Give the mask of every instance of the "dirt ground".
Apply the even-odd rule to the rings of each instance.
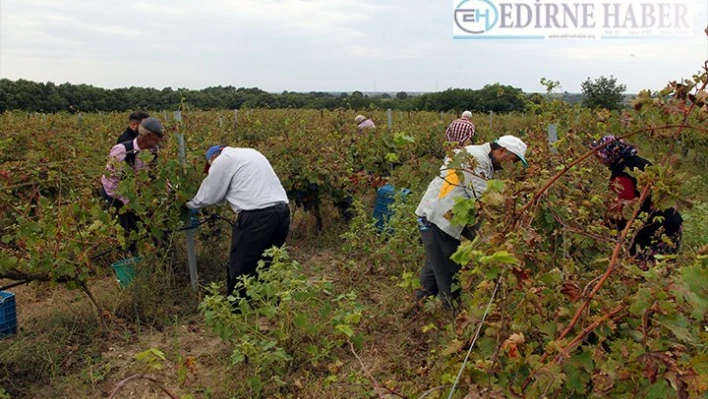
[[[0,341],[0,385],[13,399],[36,398],[107,398],[121,381],[136,374],[149,373],[179,398],[231,398],[234,380],[245,378],[236,366],[230,366],[230,348],[208,329],[196,309],[198,299],[186,294],[183,303],[162,305],[156,321],[146,322],[136,316],[124,317],[135,298],[126,298],[127,292],[122,290],[113,276],[107,272],[106,276],[92,279],[90,286],[99,303],[107,308],[100,321],[95,308],[81,290],[69,290],[60,285],[34,284],[13,288],[16,298],[20,330],[17,335]],[[342,348],[338,356],[339,360],[327,368],[341,376],[338,383],[326,387],[307,371],[297,371],[285,381],[292,385],[292,393],[283,397],[302,398],[331,397],[368,397],[376,395],[367,374],[377,375],[385,385],[395,386],[400,380],[416,385],[417,374],[424,373],[427,338],[418,333],[424,321],[405,318],[408,298],[394,295],[387,276],[365,265],[356,273],[340,274],[342,267],[349,261],[337,248],[338,233],[325,235],[316,231],[310,219],[295,217],[290,254],[312,273],[340,279],[334,283],[346,286],[354,284],[361,287],[360,300],[371,309],[367,314],[388,316],[365,321],[366,344],[355,357],[348,348]],[[167,398],[156,384],[143,380],[136,380],[125,384],[115,398]],[[151,348],[159,349],[167,356],[158,370],[147,370],[144,364],[136,359],[136,355]],[[189,371],[182,382],[179,377],[180,363]]]

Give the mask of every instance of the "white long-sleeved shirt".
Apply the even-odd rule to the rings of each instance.
[[[438,176],[431,182],[418,207],[414,213],[419,217],[424,217],[443,231],[458,241],[465,226],[455,225],[447,218],[455,203],[455,198],[459,197],[467,199],[474,198],[478,200],[487,189],[487,180],[494,178],[494,170],[492,161],[488,155],[491,151],[490,143],[464,147],[465,151],[477,160],[477,164],[474,168],[474,174],[463,170],[464,181],[460,181],[459,177],[456,171],[448,168],[447,166],[451,160],[446,158]]]
[[[225,147],[209,168],[208,176],[204,179],[196,196],[186,204],[188,208],[194,209],[222,203],[225,201],[229,203],[234,212],[257,210],[280,204],[288,204],[288,199],[286,193],[278,177],[267,159],[261,153],[254,149]]]

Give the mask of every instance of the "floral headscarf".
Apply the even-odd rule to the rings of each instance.
[[[595,149],[604,145],[608,144],[604,147],[596,152],[602,163],[609,165],[618,163],[637,154],[637,148],[633,145],[625,143],[623,140],[617,140],[615,136],[611,135],[607,135],[596,141],[592,142],[591,147]]]

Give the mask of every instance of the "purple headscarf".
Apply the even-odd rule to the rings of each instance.
[[[637,154],[637,148],[633,145],[625,143],[623,140],[618,140],[612,135],[607,135],[598,140],[592,142],[591,147],[595,149],[604,145],[608,144],[604,147],[596,152],[598,156],[604,164],[610,165],[618,163]]]

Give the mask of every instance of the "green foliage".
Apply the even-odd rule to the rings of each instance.
[[[453,225],[462,226],[474,225],[476,223],[477,209],[477,201],[473,198],[466,199],[466,198],[459,197],[455,199],[455,203],[452,209],[452,215],[451,222]]]
[[[385,225],[383,232],[377,229],[369,207],[360,202],[355,202],[355,215],[349,226],[347,231],[341,234],[343,244],[341,249],[344,254],[356,260],[342,266],[339,272],[356,281],[360,280],[364,277],[361,272],[363,265],[369,265],[368,270],[378,270],[387,275],[398,276],[406,272],[417,271],[424,254],[423,250],[419,244],[420,235],[415,218],[411,218],[418,204],[417,195],[410,195],[407,199],[397,195],[391,207],[392,215]]]
[[[687,248],[700,248],[708,245],[708,202],[700,202],[691,209],[682,211],[682,215],[685,221],[684,241]]]
[[[690,153],[663,159],[676,144],[678,130],[662,127],[683,122],[690,105],[707,98],[698,88],[707,77],[692,79],[693,100],[677,84],[660,93],[643,93],[633,109],[620,112],[573,107],[553,96],[528,99],[503,86],[485,88],[490,107],[517,109],[517,98],[528,111],[524,114],[494,115],[494,131],[479,130],[477,142],[491,141],[501,132],[519,135],[529,144],[529,169],[507,168],[496,173],[481,201],[459,201],[453,214],[461,225],[482,222],[476,240],[462,244],[453,259],[460,264],[461,312],[454,321],[425,307],[422,318],[404,318],[425,256],[413,212],[445,155],[443,131],[455,115],[423,112],[394,112],[394,129],[355,134],[353,111],[241,110],[237,127],[228,121],[230,113],[193,111],[182,101],[183,123],[167,123],[169,131],[187,132],[187,166],[180,166],[173,138],[162,147],[154,179],[143,173],[127,174],[119,191],[131,199],[129,207],[145,219],[138,236],[160,237],[165,246],[141,239],[138,251],[147,258],[145,272],[158,281],[184,250],[168,231],[183,226],[178,207],[195,193],[202,176],[203,150],[213,143],[255,147],[266,154],[288,191],[316,191],[325,202],[353,196],[356,216],[347,227],[340,225],[322,235],[341,234],[342,247],[328,248],[326,266],[316,260],[303,267],[279,250],[271,267],[258,278],[243,281],[253,300],[237,302],[240,314],[233,314],[233,304],[212,289],[199,307],[209,327],[229,344],[233,374],[244,375],[242,397],[291,392],[294,375],[341,389],[338,383],[369,384],[354,370],[352,354],[339,347],[351,341],[359,351],[363,339],[399,337],[395,350],[377,347],[386,357],[386,367],[370,366],[374,376],[409,397],[418,397],[423,389],[453,382],[498,280],[500,285],[464,372],[463,389],[489,389],[490,396],[511,397],[522,390],[527,397],[696,397],[708,389],[705,320],[708,307],[705,236],[705,169],[698,157],[704,149],[705,132],[685,127],[680,136]],[[0,139],[0,275],[37,273],[54,282],[85,282],[102,272],[90,257],[106,246],[124,247],[127,241],[111,216],[103,210],[93,191],[105,166],[105,156],[125,123],[125,115],[85,115],[80,123],[74,115],[34,115],[10,111],[0,116],[5,135]],[[565,173],[543,193],[538,192],[552,177],[588,151],[588,142],[606,133],[623,134],[642,131],[627,141],[640,144],[640,152],[657,166],[636,175],[642,186],[650,185],[656,206],[677,206],[686,221],[680,254],[661,258],[654,268],[643,272],[628,255],[629,243],[618,249],[619,262],[585,307],[589,294],[606,271],[620,233],[606,223],[606,211],[613,196],[608,187],[610,172],[591,157]],[[406,200],[398,198],[383,233],[375,229],[371,214],[376,188],[386,183],[413,190]],[[409,97],[410,106],[455,108],[464,103],[482,109],[477,93],[452,91],[436,96]],[[149,294],[164,289],[164,281],[124,292],[147,307],[173,310]],[[361,93],[338,97],[352,106],[369,107],[374,101]],[[279,97],[243,91],[254,98],[252,105],[273,106]],[[556,123],[560,140],[552,151],[547,144],[547,124]],[[688,123],[701,127],[708,119],[701,105],[688,118]],[[451,167],[473,166],[463,152],[454,157]],[[12,367],[40,368],[33,363],[22,362],[13,354]],[[177,369],[177,384],[186,381],[187,363]],[[385,113],[371,109],[366,116],[385,121]],[[147,353],[144,357],[160,364],[160,356]],[[602,318],[620,305],[625,307],[612,317]],[[581,308],[576,324],[561,336]],[[489,115],[475,114],[475,122],[486,121]],[[370,394],[351,390],[345,392],[356,397]],[[211,237],[200,233],[201,246]],[[629,232],[628,241],[637,233],[634,226]],[[307,251],[297,248],[298,260]]]
[[[160,350],[155,348],[151,348],[145,351],[140,352],[135,355],[135,359],[146,367],[147,370],[152,371],[158,371],[163,369],[163,365],[166,360],[165,354]]]
[[[14,166],[18,161],[15,154],[7,153],[2,161],[3,168],[13,171],[7,180],[26,182],[18,185],[11,184],[0,188],[0,197],[4,204],[1,214],[3,251],[0,255],[0,275],[22,279],[71,282],[70,287],[75,288],[95,274],[97,266],[92,258],[96,253],[114,248],[119,250],[127,247],[130,239],[139,239],[138,250],[146,258],[146,265],[155,260],[155,241],[144,239],[150,237],[166,241],[168,234],[183,223],[178,214],[179,206],[188,197],[183,191],[167,189],[169,182],[175,187],[193,186],[188,177],[181,173],[181,167],[176,157],[169,159],[169,155],[176,154],[175,142],[165,142],[163,158],[151,176],[144,170],[136,174],[123,170],[126,164],[117,165],[125,176],[116,192],[130,201],[121,212],[132,210],[143,221],[139,225],[140,231],[134,232],[132,237],[126,237],[122,229],[96,193],[96,187],[106,166],[106,156],[97,156],[92,144],[87,142],[76,146],[68,146],[64,137],[46,134],[36,138],[36,142],[24,145],[47,146],[50,150],[43,152],[26,148],[22,166]],[[8,137],[14,140],[26,135],[35,135],[19,128]],[[9,127],[22,122],[8,115]],[[66,161],[66,154],[80,154],[79,159]],[[84,159],[88,154],[93,154],[88,165]],[[151,158],[151,154],[141,154],[141,158]],[[28,168],[32,163],[40,167]],[[18,150],[23,151],[22,144]]]
[[[553,92],[555,90],[561,87],[560,81],[556,81],[542,77],[540,81],[540,84],[546,88],[546,92],[549,97]]]
[[[609,78],[602,76],[592,81],[589,78],[581,84],[582,91],[584,96],[583,105],[590,108],[602,108],[610,110],[621,110],[623,107],[623,94],[626,89],[626,85],[618,84],[616,78],[612,76]]]
[[[186,103],[198,109],[329,109],[346,108],[356,110],[387,108],[409,110],[414,109],[440,111],[471,109],[481,112],[493,111],[498,113],[520,111],[520,101],[515,98],[516,94],[523,93],[520,89],[500,84],[487,85],[481,90],[450,89],[440,93],[429,93],[415,97],[401,91],[392,99],[388,93],[373,96],[359,92],[337,94],[326,92],[299,93],[286,91],[280,94],[268,93],[260,89],[228,86],[218,86],[197,90],[165,88],[161,90],[137,87],[113,89],[106,89],[84,84],[78,85],[67,83],[56,85],[51,82],[35,82],[21,79],[16,81],[0,78],[0,111],[22,110],[30,112],[109,112],[116,111],[123,112],[136,109],[169,110],[185,110]]]
[[[308,278],[304,273],[301,266],[290,258],[285,250],[273,248],[267,252],[272,258],[272,264],[267,269],[262,261],[259,266],[259,277],[247,277],[240,283],[246,288],[249,299],[225,298],[217,292],[219,286],[213,285],[210,289],[211,294],[204,299],[199,308],[210,328],[233,348],[232,361],[234,365],[247,362],[257,376],[247,380],[251,390],[256,393],[260,392],[266,383],[277,384],[290,368],[306,365],[317,367],[335,358],[335,349],[348,341],[361,345],[362,337],[355,331],[363,316],[364,309],[353,292],[337,294],[331,281],[323,278]],[[233,312],[235,306],[239,312]]]

